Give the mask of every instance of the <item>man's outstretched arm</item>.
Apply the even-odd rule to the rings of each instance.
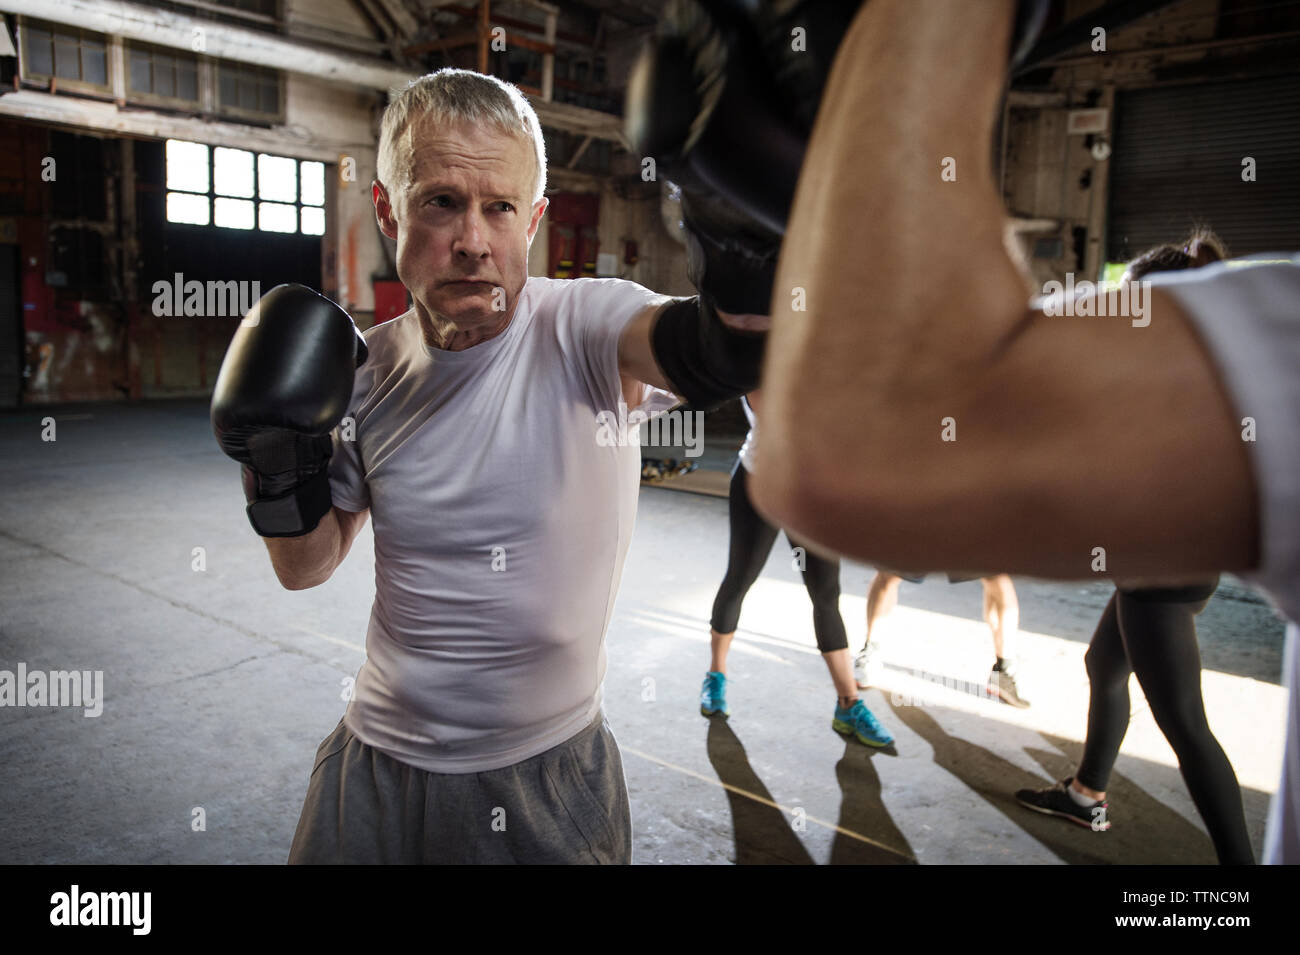
[[[1002,87],[1013,2],[951,4],[937,0],[874,0],[864,5],[840,48],[807,153],[775,283],[772,329],[763,378],[765,410],[753,488],[756,504],[782,526],[849,556],[910,568],[1019,572],[1051,577],[1091,577],[1098,548],[1104,548],[1107,573],[1126,576],[1182,574],[1253,567],[1257,554],[1257,502],[1239,425],[1209,358],[1174,299],[1156,290],[1145,328],[1119,318],[1049,318],[1028,308],[1025,286],[1002,245],[1003,211],[993,183],[989,146]]]

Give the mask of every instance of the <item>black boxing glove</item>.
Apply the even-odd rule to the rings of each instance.
[[[624,129],[634,149],[654,158],[664,176],[681,186],[684,194],[707,194],[723,197],[774,233],[782,235],[811,124],[804,129],[788,105],[806,99],[796,91],[782,90],[764,53],[757,13],[737,3],[704,4],[698,0],[669,0],[655,34],[642,51],[629,76]],[[846,12],[843,25],[834,38],[836,47],[857,6],[851,1],[837,5]],[[820,88],[808,91],[816,103]]]
[[[629,77],[624,128],[635,150],[655,158],[667,177],[684,190],[717,194],[776,234],[783,236],[803,157],[838,47],[864,0],[669,0],[654,37],[642,51]],[[1049,0],[1020,0],[1014,20],[1008,68],[1014,70],[1029,54],[1046,18]],[[802,28],[802,49],[793,49],[795,27]]]
[[[652,352],[659,367],[691,411],[709,411],[730,399],[754,390],[758,384],[767,334],[730,327],[718,312],[723,311],[737,315],[768,315],[781,238],[723,200],[706,192],[682,193],[682,212],[687,250],[688,275],[700,293],[693,298],[673,302],[661,311],[651,332]]]
[[[766,316],[769,312],[781,238],[723,199],[698,187],[694,191],[682,190],[681,205],[687,252],[688,276],[699,292],[695,298],[675,302],[661,311],[651,334],[652,351],[660,369],[692,410],[708,411],[757,387],[767,334],[730,327],[719,313]]]
[[[332,451],[331,431],[341,422],[351,399],[355,372],[368,355],[363,337],[343,308],[302,285],[278,285],[259,300],[237,330],[228,349],[214,389],[211,411],[212,428],[224,453],[242,464],[248,516],[255,531],[263,537],[296,537],[312,532],[332,506],[327,468]]]
[[[682,189],[681,204],[687,251],[688,276],[702,296],[718,309],[735,314],[768,315],[782,237],[759,223],[724,199],[707,192]]]

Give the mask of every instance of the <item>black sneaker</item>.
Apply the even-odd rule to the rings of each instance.
[[[1104,831],[1110,828],[1108,816],[1108,803],[1104,801],[1098,802],[1091,806],[1082,806],[1076,803],[1067,790],[1072,780],[1072,776],[1050,788],[1041,790],[1021,789],[1015,795],[1016,800],[1026,808],[1045,814],[1061,817],[1096,831]]]
[[[994,669],[990,674],[986,691],[988,695],[1016,708],[1030,708],[1030,702],[1021,696],[1018,689],[1014,670],[1000,670]]]

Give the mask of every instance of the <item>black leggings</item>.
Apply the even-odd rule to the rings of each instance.
[[[779,529],[766,521],[754,508],[747,491],[747,471],[739,463],[733,472],[730,487],[730,550],[727,570],[713,605],[711,627],[717,633],[730,633],[736,630],[744,598],[758,577],[775,542]],[[845,627],[838,608],[840,593],[838,561],[821,558],[786,533],[791,548],[802,548],[804,559],[803,579],[813,605],[813,621],[818,649],[823,653],[846,649],[848,645]]]
[[[1206,605],[1217,583],[1210,586],[1161,590],[1118,590],[1107,605],[1085,657],[1091,688],[1086,743],[1077,775],[1080,784],[1104,792],[1130,718],[1129,675],[1135,672],[1156,721],[1177,756],[1183,778],[1212,839],[1220,864],[1254,864],[1254,858],[1246,828],[1239,785],[1228,759],[1208,727],[1201,692],[1201,667],[1194,618]]]

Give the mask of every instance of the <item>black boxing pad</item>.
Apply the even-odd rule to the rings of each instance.
[[[713,192],[744,211],[768,229],[783,235],[805,150],[840,43],[862,4],[855,0],[669,0],[654,38],[641,52],[629,81],[624,127],[634,148],[656,159],[665,175],[688,191]],[[1020,0],[1011,39],[1012,68],[1029,52],[1045,21],[1049,0]],[[795,28],[801,28],[800,49],[793,49]]]

